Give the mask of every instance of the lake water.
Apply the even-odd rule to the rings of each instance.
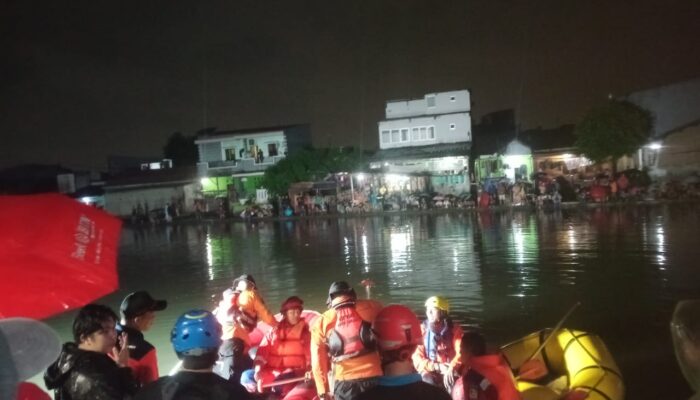
[[[623,370],[629,399],[683,399],[690,394],[675,362],[668,330],[669,317],[677,299],[700,297],[700,204],[669,205],[539,212],[517,211],[432,215],[397,215],[367,218],[318,219],[249,224],[228,222],[123,230],[119,260],[121,291],[100,300],[116,309],[125,293],[143,289],[170,302],[146,336],[158,349],[162,375],[176,362],[169,343],[169,331],[178,315],[191,308],[213,308],[212,296],[217,298],[235,277],[247,272],[253,274],[268,304],[274,310],[289,294],[304,297],[307,307],[322,311],[330,282],[344,279],[355,285],[361,297],[368,296],[358,282],[368,277],[376,283],[369,296],[385,303],[404,303],[422,315],[425,298],[439,293],[450,298],[453,317],[465,325],[481,329],[493,345],[502,344],[541,328],[554,326],[576,301],[583,303],[565,325],[600,334]],[[68,341],[73,313],[67,313],[48,321]]]

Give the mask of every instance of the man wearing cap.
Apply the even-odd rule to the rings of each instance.
[[[327,302],[329,309],[317,318],[311,328],[311,351],[312,369],[318,394],[321,399],[334,398],[338,400],[351,400],[377,384],[377,378],[382,375],[381,362],[372,339],[371,324],[382,307],[380,303],[370,300],[358,300],[355,292],[346,281],[338,281],[331,285]],[[335,384],[331,395],[328,374],[333,363]]]
[[[132,370],[135,378],[143,385],[156,380],[159,376],[157,359],[155,347],[144,339],[143,332],[150,329],[155,319],[155,312],[163,310],[168,306],[166,300],[154,300],[147,291],[138,291],[129,294],[124,299],[120,308],[121,320],[117,327],[117,333],[127,333],[129,340],[129,358],[128,363]]]
[[[220,373],[235,382],[239,382],[243,371],[253,367],[253,362],[247,353],[250,348],[250,340],[249,333],[255,329],[258,319],[273,327],[277,326],[277,321],[267,307],[262,297],[259,293],[254,279],[251,275],[245,274],[234,280],[232,288],[224,292],[223,298],[215,312],[217,319],[222,326],[223,331],[222,338],[223,342],[219,354],[222,364]]]
[[[15,399],[50,400],[50,396],[33,384],[24,381],[41,372],[58,357],[61,347],[58,335],[44,323],[26,318],[8,318],[0,320],[0,399]]]

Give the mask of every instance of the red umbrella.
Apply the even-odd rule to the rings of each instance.
[[[0,303],[0,317],[12,317],[19,316],[40,319],[74,308],[82,306],[117,289],[118,283],[116,263],[121,224],[120,220],[100,210],[60,194],[46,194],[25,196],[0,196],[0,289],[3,299]]]

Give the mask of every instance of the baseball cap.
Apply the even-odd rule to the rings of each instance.
[[[61,348],[60,339],[55,331],[43,322],[26,318],[9,318],[0,320],[0,354],[0,368],[5,376],[8,367],[13,369],[18,381],[24,381],[43,371],[49,365],[58,358]],[[15,365],[7,365],[7,360]]]
[[[120,310],[123,318],[134,318],[144,314],[150,311],[159,311],[164,310],[167,306],[167,301],[163,300],[154,300],[149,293],[145,291],[138,291],[128,294],[121,303]]]

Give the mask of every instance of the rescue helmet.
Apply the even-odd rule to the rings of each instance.
[[[326,303],[328,307],[330,307],[334,298],[341,295],[345,295],[351,297],[354,301],[356,298],[356,294],[353,288],[345,281],[337,281],[332,283],[329,289],[328,297]]]
[[[420,326],[420,321],[414,312],[406,306],[396,304],[392,304],[385,307],[378,313],[372,324],[372,330],[375,334],[378,346],[381,351],[387,351],[396,350],[408,346],[414,346],[419,344],[422,340],[422,334]]]
[[[426,300],[425,305],[426,308],[433,307],[443,311],[448,314],[450,306],[449,301],[445,297],[439,296],[432,296]]]
[[[288,298],[282,303],[280,310],[280,313],[284,314],[287,310],[292,309],[299,309],[301,312],[303,309],[303,300],[297,296],[292,296]]]
[[[197,356],[217,351],[221,344],[222,329],[220,324],[212,313],[206,310],[196,309],[187,312],[178,318],[171,332],[171,341],[175,351],[179,357],[190,356]]]

